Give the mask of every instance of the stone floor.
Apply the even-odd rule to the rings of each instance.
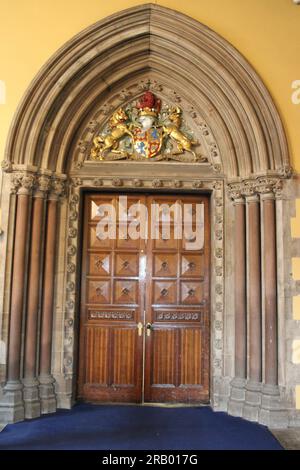
[[[300,428],[289,428],[284,430],[280,429],[281,430],[275,430],[271,429],[272,434],[273,434],[283,447],[287,450],[300,450]]]

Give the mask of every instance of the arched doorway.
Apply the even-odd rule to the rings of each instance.
[[[7,367],[3,373],[5,382],[0,406],[1,420],[10,422],[52,411],[59,407],[70,407],[75,400],[78,311],[78,295],[81,239],[80,235],[82,194],[84,190],[149,189],[211,194],[211,400],[213,407],[268,424],[286,425],[286,411],[281,403],[279,383],[285,380],[278,375],[281,347],[277,336],[279,312],[278,294],[280,271],[277,238],[282,235],[282,187],[290,172],[287,144],[279,115],[267,90],[251,66],[231,45],[205,26],[177,12],[155,5],[147,4],[115,14],[79,34],[50,59],[28,90],[15,117],[7,144],[2,205],[6,220],[6,250],[4,284],[4,341],[7,346]],[[171,165],[167,162],[93,162],[88,157],[93,139],[114,111],[139,97],[146,90],[150,90],[166,103],[179,105],[200,143],[205,161],[198,163],[181,161]]]

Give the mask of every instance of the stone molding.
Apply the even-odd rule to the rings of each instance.
[[[176,11],[154,4],[144,4],[114,14],[89,27],[69,41],[43,67],[26,93],[14,119],[8,139],[3,167],[8,172],[14,164],[27,164],[42,168],[51,168],[57,173],[63,173],[68,168],[70,151],[75,135],[88,128],[93,134],[98,123],[93,119],[98,108],[105,117],[111,113],[110,97],[118,95],[123,104],[131,98],[131,87],[137,82],[141,90],[150,86],[158,94],[163,93],[167,82],[171,94],[168,99],[181,104],[186,103],[185,110],[192,119],[202,119],[199,123],[200,130],[205,138],[206,132],[212,132],[215,142],[211,142],[210,155],[213,159],[216,152],[223,156],[223,163],[214,162],[215,171],[223,170],[228,177],[244,176],[269,171],[281,171],[285,177],[290,171],[287,142],[280,117],[271,97],[258,75],[240,53],[219,35],[195,20]],[[79,146],[80,151],[85,149],[85,138]],[[147,70],[153,70],[150,85]],[[126,42],[120,43],[119,37],[126,37]],[[180,31],[180,48],[178,41],[178,31]],[[189,102],[190,96],[194,97],[193,102]],[[60,129],[55,134],[51,129]],[[81,124],[83,115],[87,119]]]
[[[211,351],[212,371],[215,385],[220,383],[223,375],[224,343],[224,222],[224,180],[211,180],[188,179],[176,180],[169,178],[160,178],[158,185],[156,178],[146,177],[139,177],[139,185],[145,189],[154,187],[158,190],[171,189],[175,191],[180,183],[180,188],[188,192],[212,192],[212,217],[211,221],[213,234],[212,247],[214,253],[211,273],[212,325],[217,325],[217,329],[211,329],[212,340],[216,347]],[[73,381],[76,370],[74,368],[74,348],[76,331],[75,310],[78,299],[78,293],[76,287],[79,281],[78,276],[80,259],[78,255],[79,251],[79,223],[78,216],[81,190],[88,188],[99,188],[99,180],[89,177],[71,178],[68,202],[67,235],[67,246],[64,311],[63,372],[65,378]],[[120,177],[101,177],[101,189],[114,189],[118,187],[124,189],[136,187],[136,178]],[[217,385],[213,387],[213,393],[212,400],[217,408],[219,401],[219,391]],[[70,391],[69,402],[72,398]]]

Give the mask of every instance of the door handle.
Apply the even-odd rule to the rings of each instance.
[[[150,337],[152,328],[152,324],[151,323],[147,323],[146,326],[147,336]]]
[[[140,321],[137,325],[138,331],[138,336],[142,336],[143,329],[143,325]]]

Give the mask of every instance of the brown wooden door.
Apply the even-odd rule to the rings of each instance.
[[[209,217],[207,197],[150,196],[147,204],[157,203],[166,209],[177,202],[184,214],[183,204],[190,204],[187,208],[192,217],[191,224],[186,225],[186,229],[182,239],[176,239],[176,232],[179,228],[173,219],[171,211],[170,238],[167,227],[165,234],[163,215],[157,223],[159,236],[157,240],[149,239],[147,246],[147,277],[146,310],[146,351],[145,374],[145,401],[154,402],[177,402],[189,403],[209,400],[209,229],[208,225]],[[190,238],[193,239],[194,224],[196,219],[196,203],[201,204],[201,217],[205,223],[203,229],[203,242],[199,239],[200,245],[196,250],[187,249]]]
[[[209,398],[209,262],[210,256],[209,231],[209,202],[207,196],[174,196],[128,195],[128,208],[135,203],[142,202],[148,208],[148,239],[122,239],[122,224],[118,224],[117,239],[98,240],[97,225],[102,216],[98,209],[100,204],[112,204],[118,214],[119,195],[91,195],[85,196],[84,213],[84,235],[82,265],[81,317],[79,366],[79,397],[88,400],[107,402],[173,402],[184,403],[207,402]],[[192,217],[191,225],[185,226],[184,238],[180,240],[180,231],[171,210],[171,228],[167,230],[168,210],[176,202],[184,210],[183,204],[190,204],[189,210]],[[196,203],[201,204],[203,222],[203,241],[196,250],[187,249],[194,226]],[[162,209],[151,227],[150,214],[154,203],[159,204]]]

